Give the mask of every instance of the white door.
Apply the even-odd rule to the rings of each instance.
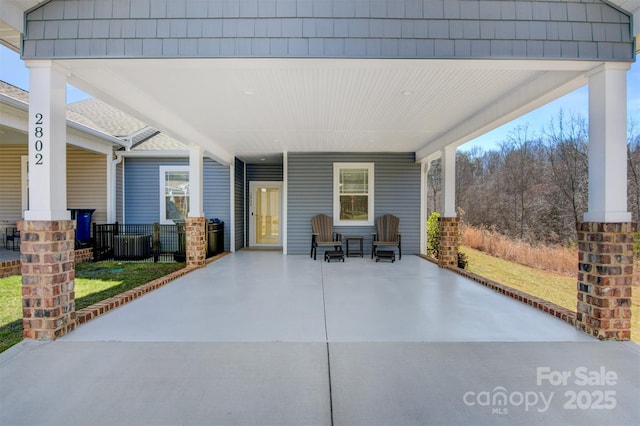
[[[250,194],[249,206],[250,214],[249,220],[250,226],[250,246],[259,246],[282,247],[281,216],[282,207],[281,202],[282,182],[251,181],[249,184]]]

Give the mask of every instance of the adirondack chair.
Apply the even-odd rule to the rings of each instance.
[[[398,258],[401,259],[401,235],[399,232],[399,227],[400,219],[397,217],[390,214],[385,215],[377,218],[376,223],[377,232],[372,234],[373,238],[372,247],[372,253],[371,258],[373,259],[376,255],[379,247],[398,247]]]
[[[311,252],[310,256],[316,261],[317,251],[317,247],[333,247],[335,251],[342,251],[341,234],[333,232],[333,219],[329,216],[323,214],[319,214],[311,218],[312,233],[311,248]]]
[[[16,251],[20,249],[20,231],[16,228],[5,228],[5,249],[9,250],[9,242],[11,242],[12,250]]]

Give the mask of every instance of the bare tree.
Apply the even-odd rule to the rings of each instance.
[[[549,203],[565,201],[561,203],[567,206],[573,218],[573,227],[582,220],[582,216],[587,207],[588,187],[588,129],[585,119],[579,115],[571,114],[567,118],[561,109],[556,119],[551,120],[545,131],[546,147],[554,184],[559,190],[564,200],[549,199]]]
[[[628,204],[633,216],[633,221],[638,222],[640,219],[640,131],[634,121],[630,120],[628,128],[628,139],[627,143],[628,161]]]

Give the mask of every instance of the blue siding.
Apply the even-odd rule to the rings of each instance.
[[[224,247],[225,251],[230,251],[230,231],[231,218],[230,199],[230,167],[221,165],[210,159],[205,159],[203,167],[204,182],[203,183],[203,206],[205,215],[207,219],[217,218],[225,223],[224,232]]]
[[[234,202],[235,206],[235,249],[238,250],[245,246],[245,222],[243,205],[245,201],[244,181],[245,163],[235,158],[235,183],[234,181],[235,198]]]
[[[23,53],[24,59],[122,57],[331,57],[366,58],[550,58],[633,61],[631,17],[603,1],[559,0],[445,0],[371,0],[301,0],[279,1],[221,0],[209,1],[163,0],[157,1],[129,0],[74,1],[52,0],[27,13]]]
[[[188,166],[188,159],[184,158],[167,159],[161,158],[125,158],[124,162],[125,178],[125,215],[124,222],[131,224],[156,223],[160,221],[160,178],[159,174],[160,166]],[[203,167],[204,181],[204,195],[203,206],[205,215],[208,219],[217,218],[225,222],[225,250],[229,250],[230,236],[230,199],[229,168],[221,165],[209,159],[205,159]]]
[[[320,154],[288,153],[288,254],[309,254],[311,229],[310,220],[312,216],[321,213],[333,216],[333,162],[375,162],[375,171],[374,194],[375,198],[374,217],[389,213],[400,217],[403,253],[416,255],[420,250],[420,165],[415,162],[414,153],[355,153],[351,154],[333,153]],[[371,237],[374,227],[335,227],[336,231],[346,234],[361,235],[365,237],[365,252],[370,253]]]

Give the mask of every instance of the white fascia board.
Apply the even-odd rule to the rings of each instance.
[[[68,128],[67,135],[67,144],[68,144],[91,151],[103,154],[111,154],[113,151],[113,145],[105,143],[104,141],[97,137],[92,136],[73,128]]]
[[[180,158],[182,157],[189,158],[189,150],[150,150],[146,151],[142,150],[140,151],[116,151],[116,155],[119,157],[134,158]]]
[[[91,136],[100,139],[102,144],[108,143],[110,146],[115,145],[126,146],[126,142],[120,139],[83,125],[73,121],[67,120],[67,126],[72,129],[74,129]]]
[[[450,145],[459,146],[503,125],[536,109],[587,84],[588,80],[587,73],[583,72],[576,74],[570,73],[562,84],[558,84],[558,75],[554,72],[544,72],[537,78],[532,80],[511,93],[508,97],[502,99],[481,110],[477,115],[466,117],[444,134],[426,144],[416,152],[416,161],[420,162],[440,150]],[[599,62],[593,65],[598,66]]]
[[[2,0],[2,6],[0,9],[0,21],[4,22],[15,29],[21,33],[23,33],[25,8],[20,6],[20,4],[12,0]]]
[[[0,104],[0,125],[24,132],[26,138],[28,131],[28,121],[27,114],[23,113],[22,111],[18,111],[14,108],[10,108],[5,105]]]

